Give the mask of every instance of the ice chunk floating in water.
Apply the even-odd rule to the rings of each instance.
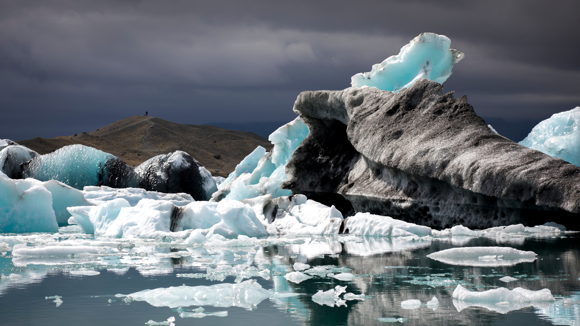
[[[521,145],[537,150],[549,155],[562,159],[580,167],[580,107],[577,107],[572,110],[558,113],[543,121],[536,125],[525,139],[520,142]]]
[[[536,253],[529,251],[523,251],[508,247],[467,247],[465,248],[453,248],[444,250],[427,255],[427,257],[452,265],[471,266],[511,266],[520,263],[536,261]]]
[[[208,286],[182,286],[140,291],[127,295],[135,301],[144,301],[155,307],[167,307],[171,308],[186,307],[194,305],[199,306],[232,307],[240,307],[250,309],[254,307],[264,300],[275,295],[275,291],[263,289],[261,285],[254,280],[249,280],[237,284],[225,283]]]
[[[398,55],[394,55],[386,59],[381,64],[375,64],[370,72],[360,73],[352,76],[351,83],[353,87],[372,86],[376,87],[381,90],[386,90],[398,93],[401,89],[410,87],[417,81],[422,78],[432,80],[441,84],[447,80],[452,72],[453,65],[463,59],[464,55],[462,52],[450,48],[451,40],[445,36],[432,33],[422,33],[401,49]]]
[[[494,311],[502,313],[506,313],[513,310],[517,310],[527,306],[554,302],[555,300],[549,289],[544,289],[537,291],[527,290],[519,287],[512,290],[504,288],[500,288],[479,292],[467,290],[459,284],[452,294],[454,306],[460,311],[470,306],[481,307]]]

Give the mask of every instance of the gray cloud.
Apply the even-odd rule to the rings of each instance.
[[[0,90],[0,138],[24,139],[37,136],[48,137],[92,130],[119,119],[146,111],[165,119],[192,124],[290,120],[294,115],[291,109],[296,95],[302,90],[341,89],[349,86],[351,76],[394,54],[411,39],[422,32],[429,31],[450,36],[455,47],[466,53],[466,58],[454,68],[454,75],[445,83],[445,89],[467,96],[478,113],[487,118],[501,118],[512,121],[544,119],[553,113],[580,105],[578,82],[580,78],[580,45],[576,41],[580,23],[576,16],[580,9],[578,1],[492,1],[478,2],[456,1],[295,1],[289,2],[253,1],[86,1],[82,0],[30,1],[0,1]]]

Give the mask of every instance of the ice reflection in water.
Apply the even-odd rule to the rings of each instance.
[[[253,311],[238,312],[233,305],[216,311],[210,309],[225,303],[207,303],[204,307],[209,310],[197,315],[196,323],[214,324],[217,319],[229,322],[248,320],[253,324],[266,324],[275,319],[283,324],[339,325],[378,325],[388,321],[402,321],[406,324],[425,324],[426,319],[432,325],[475,324],[492,324],[509,319],[514,312],[528,314],[538,325],[543,320],[562,325],[578,325],[580,317],[580,237],[576,234],[552,237],[514,237],[510,243],[503,237],[428,237],[370,238],[350,236],[252,239],[244,238],[200,245],[184,245],[181,239],[96,239],[67,226],[59,234],[1,235],[0,240],[12,249],[0,257],[0,272],[4,275],[0,283],[0,305],[7,306],[14,297],[27,297],[22,289],[48,286],[42,279],[63,275],[63,282],[80,282],[90,287],[102,278],[115,277],[128,281],[137,273],[142,276],[126,293],[188,285],[184,289],[215,284],[242,284],[249,279],[257,280],[265,290],[271,290],[268,295],[252,303]],[[455,247],[508,246],[521,250],[538,253],[535,262],[525,262],[510,266],[475,267],[451,265],[425,257],[431,253]],[[520,287],[531,290],[549,289],[556,299],[554,303],[469,303],[453,300],[451,295],[459,284],[471,291],[481,291],[502,287],[510,289]],[[187,322],[168,307],[157,308],[165,315],[155,315],[146,302],[134,302],[113,297],[120,292],[117,287],[105,288],[101,285],[93,291],[105,291],[109,296],[95,299],[82,309],[96,310],[105,318],[108,309],[123,309],[134,312],[131,323],[144,323],[148,320],[163,320],[172,315],[177,315],[176,326]],[[327,291],[338,286],[346,286],[346,292],[364,295],[364,300],[345,301],[346,306],[334,307],[318,304],[311,297],[320,290]],[[42,299],[53,294],[63,296],[64,304],[57,309],[51,301],[52,315],[74,305],[79,299],[64,283],[60,292],[29,294]],[[64,250],[48,255],[34,253],[43,251],[27,250],[25,255],[12,254],[16,248],[40,249],[52,246],[71,247],[87,246],[96,249],[71,254]],[[312,277],[299,283],[290,282],[283,276],[294,271],[295,263],[301,270],[306,263],[311,266],[301,272]],[[401,303],[408,300],[419,300],[421,305],[412,309],[403,309]],[[352,273],[351,281],[342,281],[333,277],[341,273]],[[11,309],[2,309],[0,317],[10,320]],[[66,312],[67,316],[88,313],[79,309]],[[514,281],[506,283],[499,280],[506,276],[514,277]],[[436,306],[427,304],[434,296],[440,303]],[[23,325],[27,323],[27,315],[18,318]],[[190,312],[198,306],[183,307]]]

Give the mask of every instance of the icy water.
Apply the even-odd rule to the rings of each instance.
[[[145,325],[148,321],[163,322],[173,316],[175,325],[384,325],[403,323],[414,325],[580,325],[580,235],[570,233],[555,237],[510,237],[501,239],[456,237],[445,239],[423,239],[369,238],[348,236],[281,239],[274,238],[209,246],[183,246],[170,239],[150,240],[96,240],[69,226],[56,234],[0,235],[0,243],[37,248],[72,245],[97,248],[99,253],[57,254],[19,256],[7,251],[0,256],[0,271],[4,276],[0,283],[0,325]],[[241,303],[207,301],[201,314],[197,305],[178,308],[165,303],[141,301],[116,294],[129,294],[143,290],[185,285],[191,287],[218,284],[248,284],[255,281],[265,289],[272,289],[270,298],[248,300]],[[430,259],[427,255],[444,249],[470,246],[506,246],[537,253],[537,260],[504,267],[475,267],[451,265]],[[451,295],[459,283],[469,290],[481,291],[502,287],[510,288],[521,287],[531,290],[549,289],[557,301],[531,304],[469,304],[452,300]],[[346,306],[332,307],[315,302],[312,297],[319,290],[329,290],[337,285],[346,286],[346,292],[364,295],[364,300],[346,301]],[[302,272],[312,277],[298,284],[285,280],[284,275],[293,271],[295,262],[307,263],[311,267]],[[401,302],[417,298],[422,304],[412,309],[402,309]],[[348,271],[355,276],[351,281],[342,281],[332,276]],[[426,303],[435,296],[440,301],[437,307],[427,307]],[[507,283],[498,279],[509,275],[517,280]],[[202,316],[217,312],[219,316]],[[62,299],[47,298],[57,295]]]

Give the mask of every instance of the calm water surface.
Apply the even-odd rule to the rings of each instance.
[[[396,239],[343,237],[294,239],[289,241],[271,238],[259,244],[213,248],[201,246],[186,247],[165,239],[156,241],[96,240],[64,227],[60,234],[2,235],[0,242],[36,247],[67,244],[87,244],[103,249],[99,254],[83,255],[18,257],[9,251],[0,256],[0,272],[6,276],[0,282],[0,325],[143,325],[150,320],[161,322],[174,315],[176,325],[385,325],[393,324],[431,325],[580,325],[580,237],[576,234],[544,239],[533,237],[497,240],[485,238],[457,238],[442,240],[401,241]],[[250,308],[205,306],[205,313],[227,311],[227,317],[181,318],[178,312],[168,307],[155,307],[144,301],[125,302],[115,294],[127,294],[143,290],[183,285],[194,286],[236,282],[236,276],[227,268],[238,265],[253,266],[261,276],[249,277],[266,289],[300,295],[266,299]],[[430,253],[450,248],[472,246],[506,246],[537,253],[538,257],[534,262],[505,267],[474,267],[449,265],[425,257]],[[450,297],[459,283],[471,291],[482,291],[500,287],[521,287],[531,290],[549,289],[557,300],[552,303],[516,306],[486,305],[473,306],[456,302]],[[364,301],[346,301],[347,306],[331,307],[313,302],[312,297],[317,291],[333,289],[336,285],[347,286],[347,292],[366,295]],[[327,266],[327,273],[314,274],[312,278],[297,284],[287,281],[284,277],[296,262],[307,263],[312,266]],[[403,309],[400,302],[416,298],[423,304],[417,309]],[[356,276],[352,281],[340,281],[328,275],[347,271]],[[435,296],[440,304],[436,309],[428,308],[425,304]],[[46,296],[63,296],[60,307]],[[506,283],[499,280],[502,276],[513,276],[517,281]],[[197,306],[183,307],[192,311]]]

